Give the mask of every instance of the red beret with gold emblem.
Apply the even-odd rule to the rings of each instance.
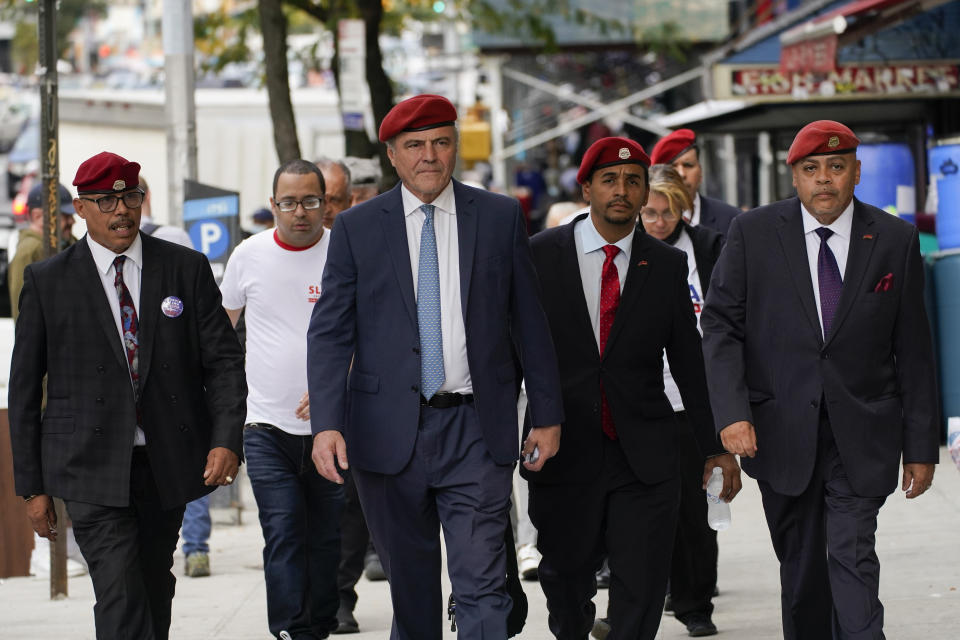
[[[629,139],[621,137],[606,137],[598,140],[589,147],[583,157],[577,176],[577,182],[582,185],[589,180],[594,172],[598,169],[621,164],[638,164],[647,169],[650,165],[650,159],[639,144]]]
[[[658,140],[651,153],[651,160],[653,164],[670,164],[678,157],[685,152],[696,145],[696,136],[695,132],[689,129],[679,129]]]
[[[444,126],[452,126],[457,118],[457,111],[453,104],[446,98],[438,95],[428,94],[422,94],[400,102],[391,109],[381,123],[379,130],[379,140],[384,143],[403,131],[421,131]]]
[[[816,155],[832,155],[850,153],[855,151],[860,141],[854,133],[846,126],[839,122],[828,120],[820,120],[808,124],[798,132],[789,149],[786,162],[789,166],[806,157]]]
[[[131,162],[116,154],[109,152],[102,152],[83,162],[78,168],[75,179],[72,184],[77,187],[78,193],[109,193],[127,190],[139,186],[140,163]]]

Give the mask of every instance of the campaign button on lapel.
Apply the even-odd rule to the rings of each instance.
[[[161,302],[161,309],[164,315],[171,318],[175,318],[180,316],[184,309],[184,305],[181,299],[175,296],[168,296]]]

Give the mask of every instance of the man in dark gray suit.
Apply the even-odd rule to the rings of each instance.
[[[79,195],[74,201],[75,212],[87,222],[87,235],[64,252],[26,268],[11,368],[9,407],[16,490],[27,502],[27,513],[37,534],[54,539],[57,525],[51,495],[64,499],[81,552],[88,564],[97,601],[94,610],[98,640],[167,639],[175,580],[170,570],[186,503],[232,482],[238,471],[246,391],[241,346],[224,310],[210,267],[202,254],[138,232],[144,193],[138,187],[139,164],[105,151],[80,164],[74,183]]]
[[[874,549],[878,510],[896,486],[899,461],[903,460],[902,488],[909,499],[921,495],[931,484],[938,455],[938,406],[931,338],[923,300],[923,272],[916,227],[853,197],[861,166],[855,155],[859,140],[848,127],[834,121],[817,121],[801,129],[787,154],[798,196],[735,217],[713,275],[701,320],[711,403],[725,449],[744,457],[743,470],[758,480],[773,545],[780,563],[784,636],[789,639],[883,639],[883,608],[878,598],[879,562]]]

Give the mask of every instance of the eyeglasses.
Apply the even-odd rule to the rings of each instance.
[[[112,195],[106,195],[99,198],[93,198],[78,196],[78,199],[95,202],[102,213],[111,213],[116,209],[121,197],[126,208],[133,209],[137,208],[142,205],[145,195],[144,191],[137,189],[137,190],[126,192],[122,196]]]
[[[661,217],[666,222],[672,222],[677,220],[681,217],[671,211],[659,212],[651,210],[643,210],[640,215],[643,222],[650,223],[656,223]]]
[[[322,204],[325,198],[312,196],[304,198],[301,200],[283,200],[276,203],[277,208],[282,212],[287,212],[287,213],[296,211],[297,207],[302,205],[305,210],[313,210],[319,208]]]

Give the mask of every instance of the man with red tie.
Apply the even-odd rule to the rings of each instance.
[[[544,231],[532,239],[534,261],[559,362],[564,405],[563,448],[539,473],[524,473],[530,483],[530,516],[538,531],[538,546],[543,556],[538,576],[547,599],[550,629],[557,638],[584,639],[594,623],[595,572],[606,554],[611,568],[609,616],[612,633],[619,638],[655,638],[659,625],[668,576],[679,502],[677,425],[671,404],[664,392],[662,356],[665,350],[704,458],[705,477],[715,465],[725,469],[724,497],[731,500],[736,492],[733,479],[739,472],[735,460],[719,446],[710,412],[699,335],[689,293],[685,253],[648,236],[637,224],[639,212],[647,200],[649,159],[641,146],[626,138],[601,138],[587,150],[577,177],[591,208],[569,224]]]
[[[784,638],[882,639],[884,610],[878,596],[880,564],[874,548],[879,508],[895,489],[902,454],[902,486],[907,498],[916,498],[930,488],[938,455],[940,424],[930,329],[924,310],[922,261],[916,227],[853,197],[861,172],[855,152],[860,140],[842,123],[825,120],[807,124],[795,137],[787,156],[798,196],[736,216],[730,227],[726,245],[715,267],[701,320],[712,405],[724,447],[742,457],[744,470],[758,481],[773,546],[780,563]]]

